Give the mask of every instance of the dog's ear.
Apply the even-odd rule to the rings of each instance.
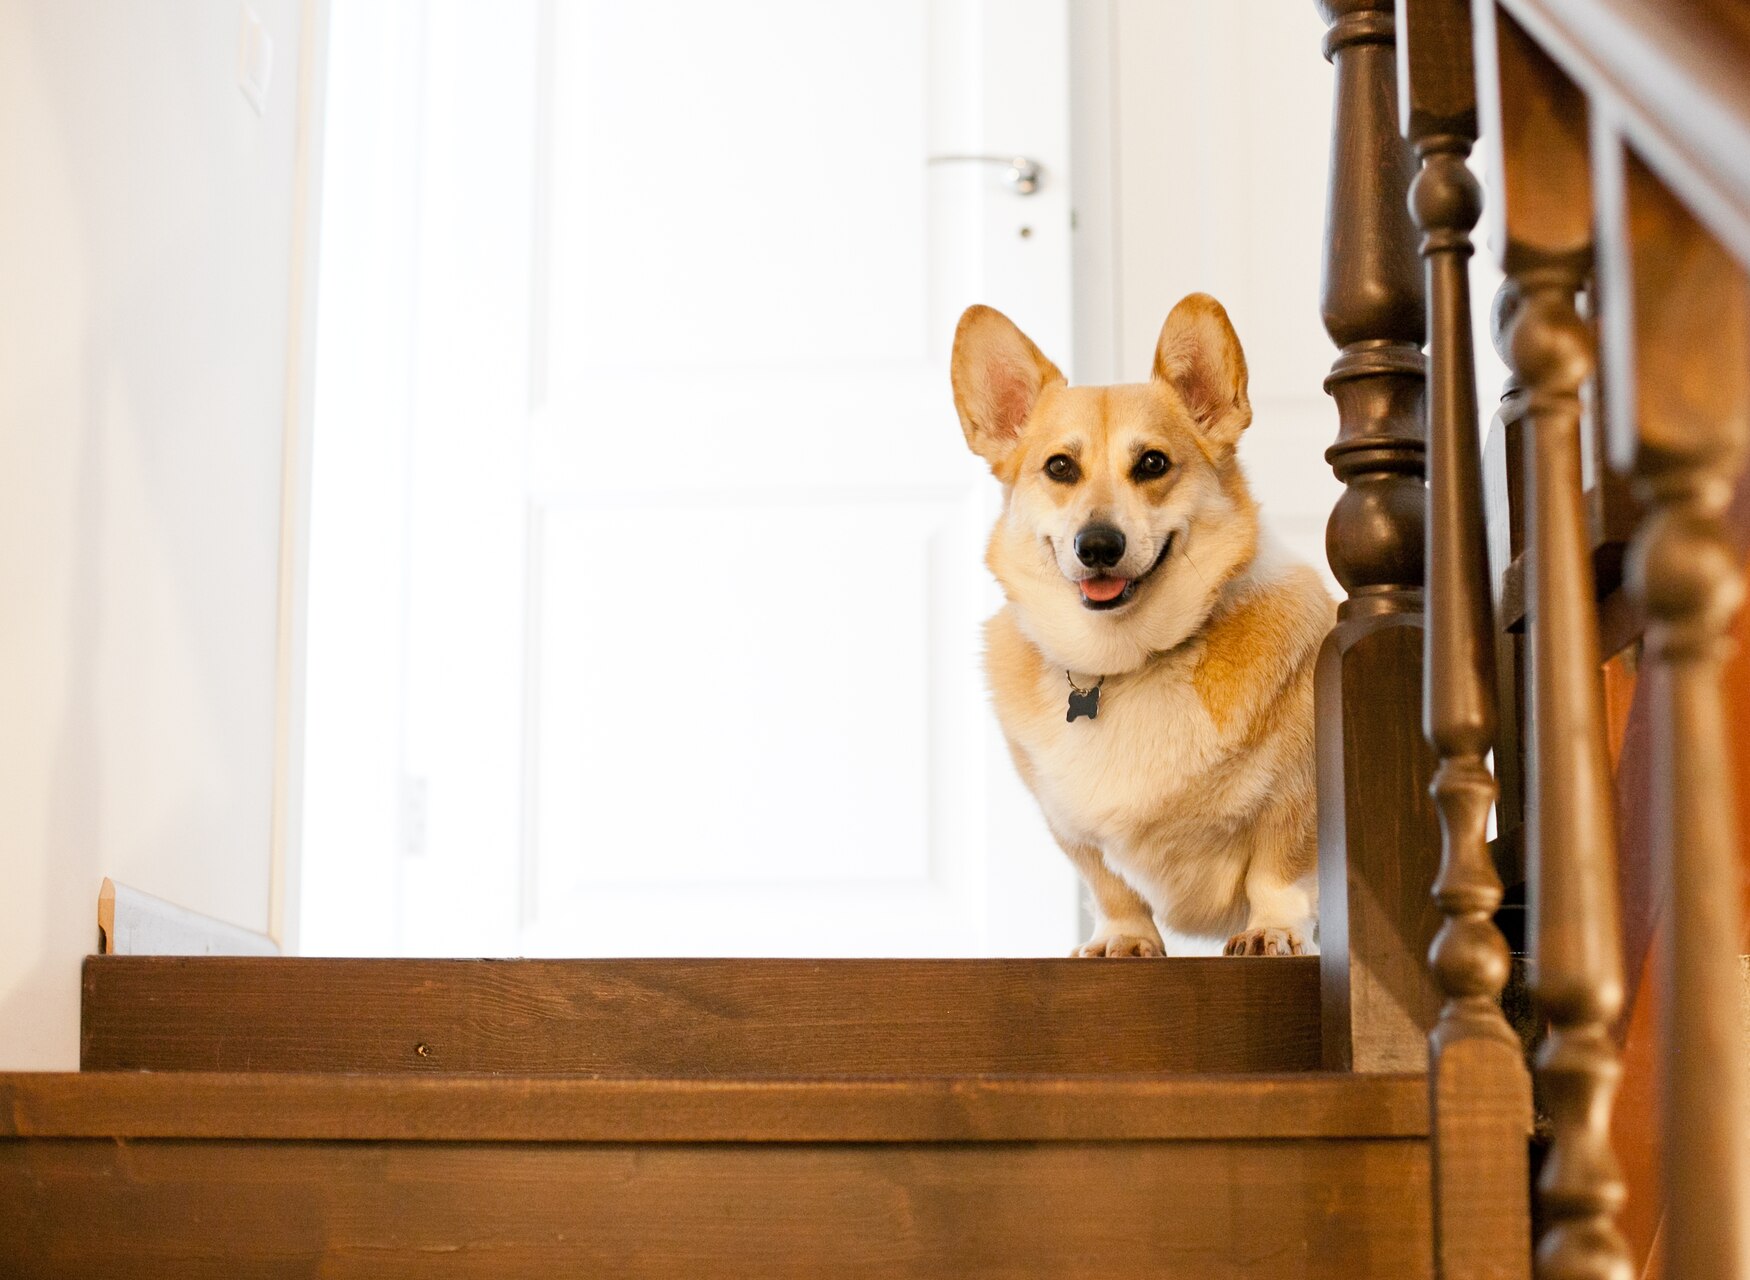
[[[1240,343],[1223,306],[1208,294],[1194,293],[1179,301],[1164,323],[1155,354],[1153,376],[1173,387],[1207,439],[1230,452],[1252,419],[1247,390],[1247,367]]]
[[[1053,382],[1063,382],[1063,375],[1005,315],[991,308],[975,304],[964,313],[957,326],[952,353],[951,376],[955,403],[969,448],[995,469],[1008,457],[1043,388]]]

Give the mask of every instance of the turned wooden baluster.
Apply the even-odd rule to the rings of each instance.
[[[1631,1266],[1615,1218],[1624,1189],[1609,1137],[1610,1114],[1620,1069],[1612,1031],[1623,1001],[1613,801],[1602,693],[1597,609],[1581,469],[1581,391],[1593,369],[1593,339],[1576,303],[1590,265],[1591,211],[1586,102],[1580,92],[1505,14],[1478,0],[1479,52],[1486,128],[1500,138],[1503,265],[1519,296],[1507,330],[1508,362],[1524,386],[1527,488],[1529,796],[1527,835],[1536,995],[1550,1028],[1536,1065],[1552,1124],[1552,1140],[1537,1187],[1543,1227],[1535,1260],[1539,1280],[1631,1280]]]
[[[1652,839],[1655,863],[1668,894],[1670,927],[1660,931],[1665,1053],[1663,1107],[1666,1274],[1677,1280],[1735,1280],[1748,1275],[1746,1091],[1736,957],[1741,943],[1732,755],[1721,692],[1721,665],[1732,620],[1744,596],[1739,558],[1721,520],[1740,477],[1750,428],[1750,288],[1739,265],[1615,139],[1602,139],[1598,169],[1601,289],[1606,305],[1611,453],[1618,466],[1629,466],[1647,513],[1631,545],[1626,576],[1646,618],[1644,680],[1650,683],[1653,736]]]
[[[1519,865],[1518,883],[1524,883],[1523,863],[1526,769],[1523,741],[1528,730],[1524,713],[1523,674],[1525,663],[1523,551],[1524,545],[1524,445],[1525,391],[1509,371],[1484,448],[1484,488],[1497,505],[1488,508],[1491,568],[1496,631],[1495,654],[1497,731],[1494,743],[1494,773],[1498,788],[1495,813],[1498,838],[1508,842],[1507,850],[1497,851],[1496,866],[1503,865],[1500,852]],[[1506,327],[1519,302],[1511,278],[1503,279],[1491,304],[1489,331],[1493,347],[1503,366],[1509,362]],[[1523,948],[1524,936],[1522,909],[1519,936]]]
[[[1609,1140],[1609,1114],[1621,1069],[1611,1032],[1623,1003],[1613,805],[1601,686],[1597,612],[1581,477],[1579,393],[1592,368],[1591,337],[1575,306],[1579,272],[1555,266],[1514,272],[1524,300],[1510,331],[1510,359],[1529,392],[1527,480],[1531,533],[1529,573],[1530,851],[1535,992],[1550,1029],[1537,1063],[1553,1122],[1553,1139],[1539,1187],[1546,1227],[1540,1249],[1539,1276],[1628,1278],[1627,1253],[1612,1221],[1624,1191]]]
[[[1494,637],[1485,540],[1468,269],[1482,193],[1466,162],[1477,132],[1469,0],[1398,0],[1400,119],[1423,164],[1409,192],[1427,271],[1429,351],[1427,445],[1429,482],[1424,727],[1439,759],[1432,787],[1442,833],[1442,862],[1433,893],[1445,917],[1429,956],[1445,1001],[1430,1039],[1435,1269],[1442,1280],[1502,1280],[1531,1274],[1527,1144],[1531,1122],[1531,1090],[1521,1045],[1498,1005],[1511,966],[1508,945],[1492,920],[1503,893],[1487,844],[1487,817],[1497,789],[1485,760],[1494,739]]]
[[[1406,195],[1416,163],[1396,124],[1395,25],[1392,0],[1318,0],[1329,26],[1324,47],[1337,72],[1321,305],[1327,329],[1340,350],[1325,385],[1337,404],[1340,432],[1325,456],[1346,486],[1326,529],[1329,564],[1348,596],[1320,656],[1316,678],[1319,764],[1321,961],[1326,1066],[1364,1071],[1421,1070],[1439,1001],[1425,960],[1440,917],[1427,893],[1435,875],[1439,837],[1428,788],[1433,771],[1432,751],[1416,728],[1422,700],[1422,585],[1425,507],[1422,416],[1424,315],[1422,282]]]

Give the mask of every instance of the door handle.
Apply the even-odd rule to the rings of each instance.
[[[1034,159],[1020,155],[941,154],[928,157],[927,164],[972,163],[1006,165],[1005,183],[1018,195],[1029,196],[1038,192],[1043,176],[1043,166]]]

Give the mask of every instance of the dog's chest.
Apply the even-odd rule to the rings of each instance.
[[[1187,672],[1175,668],[1150,672],[1146,677],[1111,681],[1102,689],[1097,717],[1068,720],[1070,686],[1062,673],[1042,672],[1036,698],[1022,706],[998,707],[1007,730],[1032,767],[1039,796],[1054,824],[1065,833],[1108,838],[1114,831],[1158,824],[1164,809],[1197,799],[1211,770],[1223,756],[1221,737],[1199,698]]]

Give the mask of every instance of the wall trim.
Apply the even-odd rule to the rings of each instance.
[[[194,911],[104,878],[98,900],[98,955],[203,955],[226,956],[279,955],[281,949],[270,936]]]
[[[315,334],[322,182],[321,168],[330,0],[304,0],[301,13],[297,109],[299,117],[295,175],[282,473],[275,686],[275,728],[268,918],[268,935],[288,953],[297,950],[299,862],[302,819],[312,430],[314,399]]]

